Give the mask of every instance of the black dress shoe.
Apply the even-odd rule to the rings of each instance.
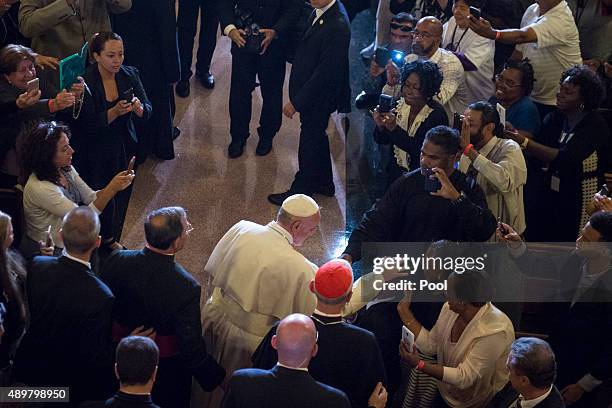
[[[232,141],[228,147],[228,154],[230,158],[237,158],[241,156],[243,154],[244,150],[245,142],[238,142]]]
[[[273,147],[272,138],[262,137],[260,137],[256,149],[256,155],[259,156],[264,156],[268,154],[269,154]]]
[[[199,79],[203,86],[207,89],[213,89],[215,85],[215,80],[213,75],[209,72],[206,73],[198,75]]]
[[[190,92],[190,85],[189,80],[181,80],[176,84],[175,91],[176,93],[179,97],[186,98],[189,96]]]
[[[273,204],[278,206],[282,206],[283,202],[289,197],[295,194],[305,194],[310,196],[312,195],[304,192],[303,192],[288,190],[288,191],[281,193],[279,193],[271,194],[267,197],[269,202]]]
[[[329,197],[333,197],[335,194],[335,186],[332,184],[327,186],[321,187],[314,189],[314,193],[323,195]]]
[[[173,127],[172,137],[173,141],[177,139],[180,135],[181,133],[181,129],[177,127]]]

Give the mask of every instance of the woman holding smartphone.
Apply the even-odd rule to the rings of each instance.
[[[36,61],[37,55],[31,49],[21,45],[10,44],[0,49],[0,105],[2,109],[0,125],[0,188],[13,188],[17,182],[19,167],[16,150],[17,138],[20,132],[26,125],[39,120],[48,119],[65,110],[67,115],[71,110],[76,99],[83,91],[83,84],[77,84],[69,91],[63,90],[53,98],[46,88],[44,83],[40,83],[37,78]],[[57,118],[61,119],[61,115]]]
[[[110,182],[117,173],[128,168],[128,163],[135,154],[138,137],[135,128],[135,122],[149,120],[152,110],[151,105],[147,97],[136,68],[123,65],[124,55],[123,42],[120,36],[112,32],[100,32],[93,37],[89,43],[91,55],[94,63],[88,67],[84,75],[88,88],[83,101],[83,108],[73,131],[74,137],[73,142],[76,151],[75,160],[83,179],[94,189],[100,189]],[[112,225],[112,239],[108,239],[102,244],[112,250],[122,248],[117,242],[120,238],[132,188],[128,188],[117,195],[115,199],[115,213],[103,214],[101,219],[102,225]]]

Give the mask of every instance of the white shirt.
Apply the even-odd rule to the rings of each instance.
[[[535,407],[541,402],[548,397],[552,390],[553,385],[551,385],[548,391],[544,394],[539,397],[529,400],[525,400],[523,396],[520,394],[518,398],[521,402],[521,408],[531,408]],[[515,402],[516,404],[516,399]]]
[[[506,366],[506,360],[515,337],[513,326],[508,317],[490,303],[483,306],[465,328],[457,343],[451,344],[451,330],[459,315],[450,310],[448,303],[445,303],[435,324],[430,331],[422,328],[416,340],[416,345],[421,352],[430,355],[437,355],[437,363],[443,366],[443,379],[437,383],[440,393],[448,405],[458,408],[473,408],[485,406],[495,394],[504,387],[508,380],[508,372]]]
[[[79,205],[65,195],[63,188],[51,182],[39,180],[35,174],[31,174],[25,186],[23,193],[23,204],[26,226],[26,236],[35,241],[45,241],[49,225],[56,247],[63,248],[63,242],[59,234],[63,217],[70,211]],[[80,177],[72,166],[69,171],[63,173],[71,191],[75,196],[79,197],[79,201],[89,206],[96,214],[100,214],[100,210],[95,207],[94,203],[97,193],[90,188]]]
[[[467,102],[470,103],[483,100],[486,101],[495,93],[495,85],[493,80],[494,68],[495,41],[481,36],[468,28],[467,31],[457,26],[455,18],[453,16],[444,26],[442,44],[446,49],[453,39],[453,33],[455,34],[453,48],[457,52],[462,52],[478,69],[475,71],[465,71],[465,80],[467,87]]]
[[[324,13],[328,10],[335,4],[336,0],[334,0],[326,6],[322,8],[315,8],[316,17],[314,19],[312,24],[314,25]]]
[[[69,254],[66,250],[67,249],[63,249],[62,252],[62,256],[63,256],[69,259],[84,265],[90,270],[92,269],[91,267],[91,263],[80,259],[73,256]]]
[[[582,62],[579,44],[579,34],[568,3],[564,0],[541,16],[538,3],[529,6],[522,17],[521,28],[529,27],[534,30],[537,36],[537,42],[518,45],[517,50],[522,51],[524,58],[529,58],[534,70],[535,82],[531,97],[535,102],[547,105],[555,105],[561,74],[567,69]]]
[[[279,362],[277,362],[277,366],[279,366],[287,369],[301,371],[308,372],[308,368],[306,367],[290,367],[283,364]]]
[[[526,183],[527,177],[527,171],[525,159],[520,147],[516,142],[510,139],[502,139],[494,137],[479,150],[479,154],[472,164],[468,156],[462,155],[459,164],[459,170],[466,174],[471,163],[478,172],[476,180],[478,185],[482,188],[485,194],[488,207],[496,218],[501,217],[502,221],[509,225],[521,235],[526,228],[523,194],[523,187]]]

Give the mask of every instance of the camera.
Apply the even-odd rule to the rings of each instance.
[[[390,53],[388,49],[384,47],[377,47],[374,54],[374,60],[376,64],[380,67],[385,67],[388,62],[391,58]]]
[[[394,101],[392,96],[384,93],[380,95],[377,109],[379,113],[387,113],[391,111],[394,107]]]
[[[401,51],[397,50],[392,50],[390,53],[391,60],[400,68],[402,68],[404,64],[405,53]]]
[[[454,113],[453,118],[453,128],[461,132],[462,128],[463,119],[461,115],[458,113]]]
[[[237,26],[244,30],[246,43],[244,48],[249,52],[256,53],[260,53],[263,40],[265,36],[260,27],[259,24],[253,21],[253,13],[249,11],[244,11],[236,8],[235,13],[237,20]]]
[[[479,19],[481,16],[481,10],[475,7],[471,6],[469,8],[470,13],[475,19]]]

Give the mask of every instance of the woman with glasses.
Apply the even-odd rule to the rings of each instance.
[[[527,237],[532,241],[574,242],[588,219],[587,207],[594,195],[604,183],[604,174],[610,149],[610,134],[606,122],[597,111],[604,95],[603,85],[599,77],[586,66],[578,65],[569,69],[562,74],[556,104],[558,108],[545,117],[540,134],[536,141],[517,131],[506,131],[505,134],[520,144],[526,154],[538,160],[544,169],[543,180],[543,189],[539,191],[531,191],[535,196],[530,201],[542,203],[539,207],[527,209],[533,212],[531,218],[539,221],[535,227],[528,222]]]
[[[38,78],[35,63],[37,55],[30,49],[24,46],[10,44],[0,50],[0,104],[4,106],[11,105],[16,109],[5,109],[2,113],[2,121],[0,121],[0,187],[7,188],[12,188],[16,185],[19,168],[16,150],[17,137],[24,126],[31,122],[45,118],[49,119],[56,113],[72,107],[75,103],[75,96],[79,96],[83,90],[83,84],[76,84],[69,92],[64,90],[52,98],[44,83],[31,83]]]
[[[407,343],[402,340],[400,344],[400,355],[403,362],[417,371],[436,379],[441,402],[438,406],[448,406],[454,408],[473,408],[486,406],[495,394],[504,387],[508,379],[506,360],[515,335],[512,323],[507,316],[490,302],[492,291],[484,274],[475,270],[466,270],[462,273],[453,272],[447,280],[446,302],[431,330],[425,329],[412,312],[411,298],[407,296],[397,306],[403,324],[415,335],[415,348],[410,350]],[[420,353],[437,356],[435,362],[425,360]]]
[[[405,66],[402,72],[401,89],[401,97],[396,108],[388,112],[379,112],[380,106],[373,112],[373,118],[376,124],[374,135],[375,141],[380,144],[393,146],[393,157],[387,168],[389,178],[388,186],[400,176],[406,172],[419,168],[420,151],[426,132],[435,126],[448,124],[447,116],[443,107],[433,99],[438,94],[443,78],[441,72],[436,63],[418,60]]]
[[[514,129],[530,139],[537,137],[541,124],[539,115],[536,107],[530,96],[535,81],[533,68],[528,59],[520,61],[508,61],[505,65],[503,70],[495,77],[495,95],[488,101],[494,106],[498,103],[506,109],[506,127],[510,129]]]
[[[21,181],[25,186],[23,193],[23,205],[26,224],[26,232],[21,244],[22,253],[28,258],[39,254],[42,243],[47,241],[49,232],[54,242],[57,256],[62,251],[63,245],[59,232],[64,215],[78,205],[89,205],[98,215],[104,211],[113,211],[113,199],[117,193],[125,189],[131,184],[134,177],[134,172],[122,171],[115,175],[104,188],[94,191],[82,180],[72,165],[73,150],[69,143],[70,131],[66,126],[51,122],[41,122],[28,132],[23,147],[20,151],[22,168]],[[101,233],[103,240],[112,237],[112,230],[103,227]]]

